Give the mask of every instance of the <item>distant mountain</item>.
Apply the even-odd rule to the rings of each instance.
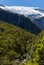
[[[44,30],[44,17],[39,14],[34,14],[32,15],[27,16],[34,22],[32,23],[34,23],[42,30]],[[40,9],[34,9],[41,12],[42,13],[43,13],[44,16],[44,12],[44,10]]]
[[[4,21],[8,23],[10,23],[21,28],[26,30],[32,33],[37,34],[42,30],[29,19],[31,18],[29,18],[22,14],[22,15],[16,12],[12,13],[14,12],[11,12],[11,10],[8,10],[7,6],[3,7],[4,6],[0,6],[0,20]],[[10,8],[11,8],[11,7],[10,6]],[[14,11],[15,11],[15,10],[14,9]]]
[[[0,6],[0,8],[2,8],[2,9],[7,11],[7,10],[13,13],[15,13],[26,16],[28,18],[31,19],[31,20],[34,24],[37,25],[41,30],[44,30],[44,25],[43,24],[44,23],[44,19],[43,19],[44,18],[44,10],[41,9],[37,7],[24,7],[24,6],[5,6],[4,8],[3,6]],[[43,17],[43,18],[42,17]],[[43,19],[43,20],[42,20]],[[41,20],[41,21],[40,21]],[[38,22],[39,21],[39,22]]]

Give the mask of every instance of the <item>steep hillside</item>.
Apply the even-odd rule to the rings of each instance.
[[[30,49],[30,44],[33,43],[33,42],[36,38],[36,36],[26,31],[21,29],[22,28],[19,28],[16,26],[11,25],[6,23],[2,21],[0,21],[0,65],[13,65],[13,62],[15,62],[15,60],[19,59],[20,60],[26,58],[26,57],[25,53],[26,54],[31,51],[29,51]]]
[[[28,64],[33,65],[44,65],[44,31],[43,31],[37,35],[37,36],[20,28],[19,28],[16,26],[14,26],[10,24],[6,23],[2,21],[0,21],[0,65],[30,65]]]
[[[20,64],[23,65],[44,65],[44,31],[42,31],[42,32],[38,34],[35,41],[33,42],[30,50],[31,50],[30,55],[31,55],[31,59],[29,59],[23,63]]]

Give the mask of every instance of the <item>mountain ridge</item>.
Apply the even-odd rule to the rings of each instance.
[[[2,7],[2,9],[11,11],[12,13],[16,13],[27,16],[29,13],[29,15],[34,14],[40,14],[41,16],[39,17],[44,16],[44,13],[43,13],[38,10],[40,8],[36,7],[31,7],[19,6],[4,6],[6,7],[0,6],[1,9]],[[36,11],[36,9],[37,9],[37,10]]]
[[[11,13],[10,11],[6,10],[4,10],[0,8],[0,20],[13,24],[26,30],[32,33],[37,34],[42,30],[34,24],[31,20],[23,15],[22,15],[15,13]]]
[[[14,14],[17,13],[15,14],[22,15],[28,18],[37,26],[42,30],[44,30],[44,24],[43,26],[44,21],[43,17],[44,19],[44,10],[37,7],[31,7],[19,6],[3,6],[5,7],[1,6],[0,7],[0,8],[6,11],[8,11]]]

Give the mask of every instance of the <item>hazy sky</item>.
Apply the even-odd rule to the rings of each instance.
[[[16,6],[28,6],[35,7],[39,7],[43,9],[44,9],[44,0],[0,0],[0,4],[11,6],[13,5]]]

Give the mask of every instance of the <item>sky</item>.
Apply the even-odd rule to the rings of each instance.
[[[42,9],[44,9],[44,0],[0,0],[0,4],[4,5],[13,6],[23,6],[34,7],[38,7]]]

